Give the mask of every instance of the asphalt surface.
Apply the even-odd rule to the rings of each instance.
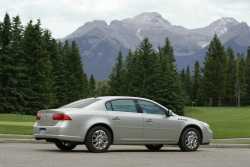
[[[248,167],[250,163],[250,149],[238,148],[200,148],[200,150],[196,152],[180,152],[179,148],[171,147],[164,147],[162,151],[158,152],[149,152],[142,146],[112,146],[109,152],[107,153],[96,154],[87,152],[85,146],[79,146],[72,152],[59,152],[53,144],[39,144],[17,143],[0,143],[0,167],[73,167],[144,167],[148,166],[157,167],[165,167],[169,166],[174,167],[235,167],[237,166]]]

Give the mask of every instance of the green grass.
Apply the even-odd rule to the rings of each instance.
[[[191,117],[196,118],[202,121],[204,121],[210,124],[210,126],[214,133],[214,138],[241,138],[250,137],[250,107],[243,107],[239,108],[235,107],[186,107],[185,110],[185,115]]]
[[[34,116],[21,115],[11,114],[0,114],[0,134],[12,134],[27,135],[31,135],[32,133],[32,125],[34,124],[35,118]]]
[[[6,121],[10,122],[8,121],[19,122],[33,122],[35,121],[35,117],[30,115],[13,114],[0,114],[0,122],[2,121]]]
[[[248,138],[234,138],[232,139],[215,139],[211,142],[214,144],[250,144],[250,139]]]

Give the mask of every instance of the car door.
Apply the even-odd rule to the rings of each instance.
[[[108,111],[108,114],[112,123],[112,125],[114,133],[114,142],[120,144],[133,143],[137,143],[143,140],[143,120],[142,113],[138,113],[138,108],[134,100],[130,99],[116,99],[118,100],[113,100],[106,103],[106,107]]]
[[[181,125],[179,121],[174,117],[168,116],[166,115],[167,110],[153,102],[141,100],[138,100],[138,103],[141,108],[143,112],[143,117],[144,133],[144,137],[147,142],[165,142],[167,143],[176,142],[179,135],[181,129]]]

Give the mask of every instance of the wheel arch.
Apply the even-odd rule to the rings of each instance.
[[[94,127],[99,126],[105,127],[106,128],[110,131],[111,135],[111,144],[113,144],[114,138],[113,130],[112,129],[108,124],[104,123],[96,123],[92,125],[88,128],[88,129],[86,133],[84,139],[84,143],[86,138],[86,137],[91,129]]]
[[[179,141],[177,142],[180,142],[182,136],[185,131],[186,130],[190,128],[194,128],[194,129],[198,130],[198,131],[200,135],[200,139],[201,137],[200,141],[202,144],[203,138],[203,134],[201,129],[198,125],[192,124],[188,124],[190,125],[186,125],[183,129],[179,138]]]

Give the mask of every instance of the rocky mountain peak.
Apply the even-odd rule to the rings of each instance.
[[[239,23],[236,19],[229,17],[224,17],[222,18],[217,20],[211,23],[208,27],[221,27],[219,28],[224,27],[233,26],[239,24]]]
[[[66,37],[68,39],[76,38],[81,36],[88,32],[89,31],[95,29],[99,29],[103,31],[104,30],[108,28],[108,25],[106,21],[102,20],[93,20],[95,21],[88,22],[84,24],[84,25],[80,27],[75,31],[71,34]]]
[[[156,12],[145,12],[143,13],[142,13],[134,17],[134,19],[144,19],[148,20],[155,19],[164,19],[161,14],[160,14]]]
[[[141,14],[140,14],[132,18],[126,19],[123,21],[128,22],[133,22],[135,24],[145,25],[145,24],[149,25],[149,24],[153,25],[164,26],[168,25],[168,26],[172,24],[162,17],[162,15],[156,12],[146,12]]]
[[[208,27],[208,29],[210,29],[213,33],[217,33],[220,36],[226,33],[230,27],[234,26],[240,23],[235,19],[230,17],[224,17],[222,18],[217,20],[211,23]]]
[[[126,55],[129,49],[135,49],[145,37],[149,38],[154,47],[156,48],[163,45],[166,38],[169,38],[174,48],[176,59],[176,64],[179,69],[191,65],[197,60],[201,61],[204,57],[207,46],[216,32],[222,42],[226,47],[230,46],[238,52],[240,53],[244,53],[246,49],[250,44],[250,28],[245,22],[239,22],[235,19],[230,17],[224,17],[213,22],[207,26],[195,29],[188,29],[184,27],[173,25],[165,19],[159,13],[153,12],[146,12],[133,17],[121,20],[112,20],[109,26],[105,21],[99,20],[89,22],[80,27],[74,32],[65,38],[71,41],[75,40],[79,46],[85,69],[88,74],[94,74],[97,79],[106,79],[111,70],[116,58],[118,51],[122,51]]]

